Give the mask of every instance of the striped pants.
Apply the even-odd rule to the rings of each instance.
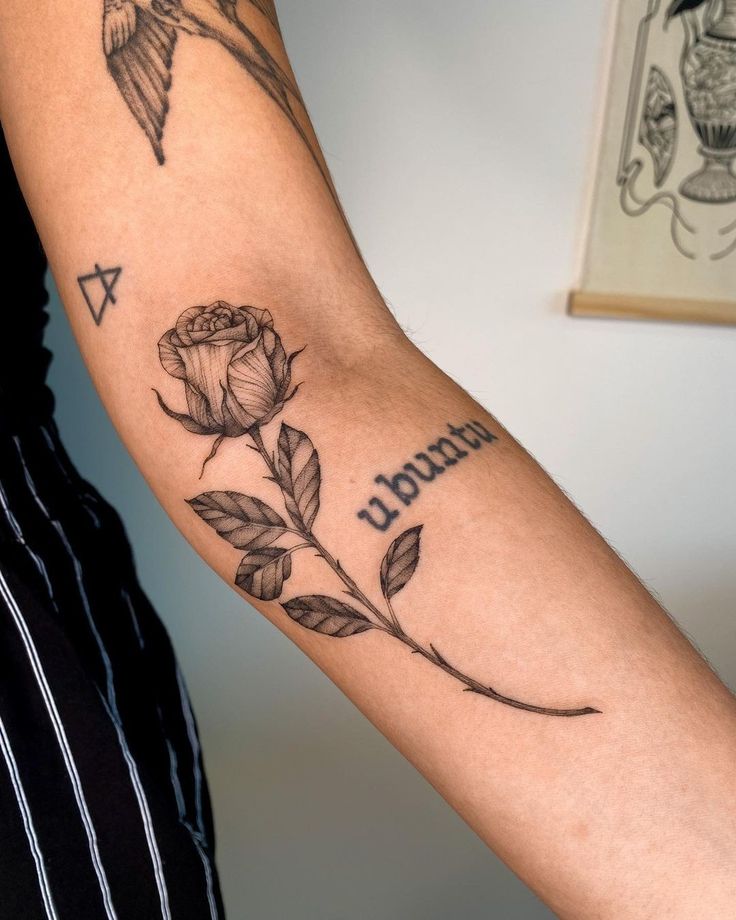
[[[187,694],[167,633],[138,585],[128,543],[117,515],[74,470],[61,445],[52,421],[21,432],[0,432],[0,920],[217,920],[224,917],[215,866],[212,818],[196,725]]]

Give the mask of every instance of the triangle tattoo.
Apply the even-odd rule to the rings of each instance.
[[[122,272],[122,268],[103,269],[95,263],[95,271],[89,274],[78,277],[78,283],[96,325],[100,325],[106,308],[109,303],[116,304],[114,289]]]

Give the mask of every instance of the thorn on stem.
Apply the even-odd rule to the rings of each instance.
[[[434,645],[430,642],[430,648],[436,659],[440,664],[450,667],[449,663],[438,651]]]

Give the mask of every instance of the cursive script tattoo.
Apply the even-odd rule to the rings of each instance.
[[[448,423],[449,436],[444,435],[404,465],[401,471],[389,476],[382,474],[375,477],[374,482],[392,494],[394,504],[397,500],[405,507],[411,506],[421,493],[422,485],[434,481],[447,470],[483,447],[497,441],[498,437],[491,432],[481,423],[476,421],[458,427]],[[389,508],[382,498],[375,496],[368,501],[368,506],[357,513],[358,517],[381,531],[386,531],[399,516],[399,510],[393,507]]]
[[[229,52],[281,111],[303,142],[332,193],[332,185],[316,149],[303,124],[306,119],[306,110],[298,88],[253,30],[239,18],[236,0],[103,0],[103,47],[109,70],[133,116],[147,136],[159,164],[166,162],[162,142],[168,112],[173,58],[178,37],[182,32],[214,39]],[[249,5],[278,32],[276,13],[272,0],[248,0]]]
[[[77,277],[77,281],[88,308],[97,326],[101,324],[107,305],[117,303],[114,290],[122,272],[122,267],[103,269],[96,263],[94,272]]]
[[[220,301],[210,305],[186,309],[159,342],[159,357],[164,370],[183,385],[188,412],[174,411],[155,390],[162,411],[192,433],[216,438],[207,460],[212,460],[224,438],[246,438],[265,463],[267,479],[278,486],[285,510],[279,512],[260,498],[231,490],[203,492],[187,502],[195,513],[224,540],[242,553],[233,582],[250,597],[263,601],[279,601],[284,613],[304,628],[327,637],[348,638],[373,630],[399,641],[416,654],[461,684],[465,690],[517,709],[550,716],[575,717],[600,712],[592,707],[561,709],[535,705],[505,695],[456,668],[433,644],[423,645],[405,631],[394,607],[394,599],[407,585],[419,567],[422,528],[420,524],[403,531],[389,546],[377,572],[383,601],[379,607],[320,540],[314,528],[320,508],[322,472],[318,451],[307,434],[281,421],[274,450],[266,446],[263,432],[298,392],[292,381],[292,365],[299,352],[287,355],[269,312],[249,306],[234,307]],[[331,595],[315,594],[281,600],[297,555],[303,551],[315,552],[342,584],[351,603]],[[479,432],[472,426],[469,439]]]

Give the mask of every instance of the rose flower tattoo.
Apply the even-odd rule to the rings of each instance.
[[[188,502],[193,511],[224,540],[243,553],[233,582],[249,596],[264,601],[280,600],[292,571],[293,556],[306,549],[316,553],[342,582],[347,600],[319,594],[294,597],[280,602],[282,608],[292,620],[315,633],[338,638],[352,637],[373,629],[405,644],[410,650],[460,683],[465,690],[518,709],[549,716],[576,717],[599,712],[591,707],[562,709],[534,705],[505,695],[458,670],[431,644],[423,646],[404,630],[394,608],[393,599],[411,580],[420,562],[421,525],[410,528],[397,537],[388,548],[377,573],[384,604],[377,606],[319,539],[313,528],[320,508],[321,468],[318,453],[308,435],[282,421],[273,452],[264,442],[262,429],[269,425],[295,395],[299,386],[292,387],[291,365],[300,351],[287,355],[269,312],[249,306],[234,307],[220,301],[208,306],[192,307],[181,314],[174,328],[166,332],[159,342],[160,361],[165,371],[183,384],[188,413],[173,411],[155,390],[162,411],[193,434],[216,437],[205,466],[225,438],[245,438],[263,459],[270,480],[280,488],[284,509],[283,515],[257,497],[227,490],[202,493]]]
[[[184,381],[189,415],[171,411],[157,392],[161,409],[192,433],[218,435],[208,460],[212,458],[225,437],[239,437],[272,420],[296,391],[288,393],[291,382],[291,363],[298,352],[287,358],[279,336],[273,331],[273,321],[269,312],[246,306],[235,308],[223,302],[217,302],[210,307],[191,307],[180,316],[174,329],[169,330],[159,342],[159,356],[164,369],[172,376]]]

